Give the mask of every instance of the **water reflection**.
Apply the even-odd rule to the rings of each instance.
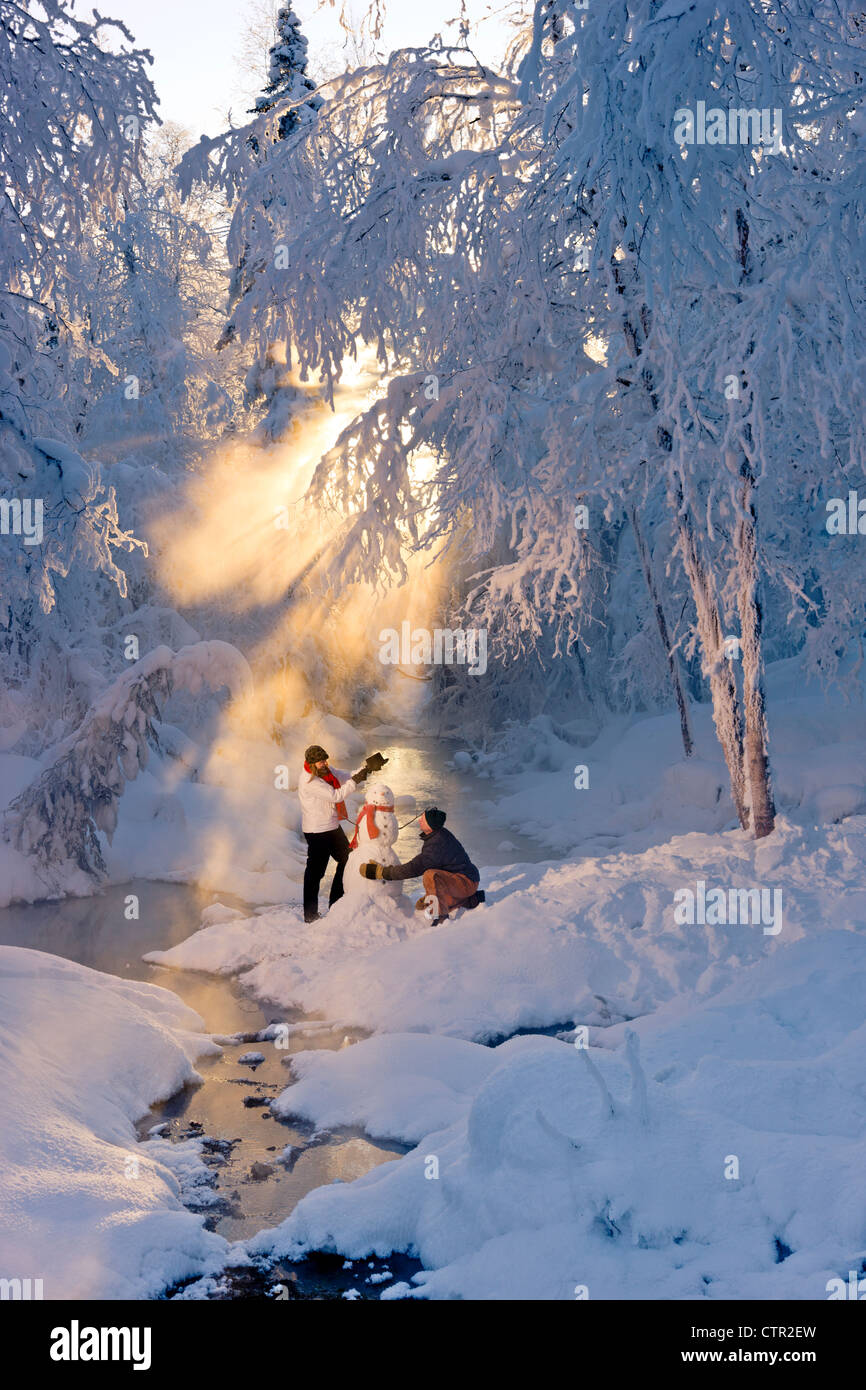
[[[282,1221],[306,1192],[338,1177],[347,1182],[404,1151],[401,1146],[373,1143],[353,1131],[336,1132],[326,1143],[308,1147],[311,1130],[277,1121],[265,1106],[245,1107],[244,1096],[272,1099],[292,1081],[285,1059],[306,1048],[340,1047],[344,1035],[315,1033],[307,1037],[292,1033],[289,1048],[276,1049],[270,1041],[226,1046],[222,1056],[200,1058],[196,1065],[204,1084],[182,1090],[150,1114],[138,1127],[142,1139],[155,1124],[167,1122],[169,1137],[181,1138],[191,1133],[236,1141],[223,1163],[215,1164],[216,1190],[226,1204],[208,1224],[229,1239],[241,1239]],[[141,881],[109,888],[92,898],[13,907],[0,911],[0,943],[48,952],[119,977],[159,984],[173,991],[202,1018],[206,1031],[221,1034],[256,1032],[272,1021],[301,1022],[305,1016],[299,1011],[264,1008],[230,980],[153,966],[140,959],[145,952],[174,946],[199,928],[201,910],[215,899],[244,910],[244,905],[229,895],[204,892],[192,886]],[[291,1171],[276,1161],[288,1144],[302,1150]],[[266,1055],[254,1072],[237,1059],[252,1048]],[[266,1164],[273,1170],[261,1181],[250,1176],[254,1164]],[[130,895],[138,897],[139,919],[125,916]]]

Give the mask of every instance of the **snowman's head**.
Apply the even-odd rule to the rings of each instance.
[[[385,784],[378,781],[367,785],[365,796],[366,803],[380,807],[385,807],[393,811],[395,803],[394,792]]]
[[[378,808],[375,813],[375,824],[379,833],[374,842],[380,848],[391,847],[399,836],[399,827],[394,811],[394,794],[388,786],[380,782],[368,787],[366,794],[366,803]]]

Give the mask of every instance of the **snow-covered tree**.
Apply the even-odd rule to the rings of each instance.
[[[77,18],[61,0],[20,4],[0,0],[0,109],[5,133],[0,150],[0,175],[4,192],[0,228],[0,336],[11,358],[13,389],[2,397],[3,430],[26,444],[32,432],[56,431],[58,409],[63,409],[65,367],[69,353],[82,345],[85,288],[81,276],[82,247],[95,209],[120,221],[124,202],[137,180],[143,127],[154,118],[155,95],[145,71],[148,54],[121,46],[118,52],[102,43],[131,37],[120,22],[100,19],[92,24]]]
[[[240,404],[230,368],[238,375],[234,353],[218,355],[214,347],[221,326],[228,271],[221,242],[226,209],[200,192],[184,204],[175,185],[173,169],[189,142],[181,128],[163,126],[148,144],[141,159],[142,181],[128,196],[122,222],[103,216],[92,229],[91,249],[85,265],[90,293],[86,316],[86,336],[95,351],[81,358],[77,428],[81,441],[106,457],[135,458],[175,469],[227,426]]]
[[[269,50],[270,62],[266,86],[255,102],[254,113],[260,114],[270,111],[279,104],[281,113],[276,128],[278,138],[283,139],[301,124],[302,115],[298,108],[304,108],[314,113],[322,106],[322,98],[316,95],[316,85],[308,76],[307,40],[300,31],[300,20],[290,6],[282,6],[278,12],[276,20],[276,40]]]
[[[0,642],[9,683],[6,714],[15,725],[21,712],[50,739],[52,719],[79,712],[70,666],[77,638],[88,632],[105,593],[123,594],[127,584],[117,556],[135,544],[118,517],[114,491],[95,462],[86,462],[70,442],[75,438],[77,361],[97,350],[87,337],[88,280],[85,268],[89,229],[97,215],[119,221],[138,181],[142,132],[153,116],[155,95],[146,74],[148,55],[129,47],[130,36],[122,24],[109,20],[83,21],[59,0],[21,4],[0,0],[0,110],[4,131],[0,154],[3,197],[0,224],[0,493],[4,522],[0,545],[3,599],[0,611]],[[38,534],[20,521],[38,510],[42,519]]]
[[[259,283],[270,267],[263,257],[264,247],[277,271],[285,270],[285,249],[280,239],[291,210],[289,192],[270,176],[276,149],[297,139],[313,126],[323,102],[307,72],[307,42],[300,30],[300,20],[290,7],[282,7],[276,17],[276,40],[270,51],[269,77],[265,89],[256,100],[251,123],[212,139],[204,137],[180,164],[181,183],[189,197],[201,186],[219,187],[227,197],[239,199],[228,234],[227,249],[233,269],[229,290],[228,316],[216,345],[221,349],[238,340],[250,344],[245,322],[250,301],[259,295]],[[258,333],[245,383],[247,401],[262,410],[257,437],[265,445],[283,437],[291,426],[304,393],[298,389],[284,339],[275,334]]]
[[[37,780],[18,795],[4,813],[0,828],[5,839],[34,862],[49,891],[62,887],[62,868],[69,862],[96,877],[106,872],[99,833],[110,842],[117,822],[117,803],[126,784],[148,764],[148,746],[159,747],[154,722],[159,717],[160,705],[178,685],[196,694],[205,683],[215,690],[226,685],[236,695],[250,688],[250,672],[242,655],[226,642],[200,642],[175,652],[166,646],[155,647],[100,694],[79,727],[54,749],[51,760]]]
[[[316,473],[310,495],[320,507],[343,510],[346,526],[323,560],[324,581],[403,579],[405,549],[449,542],[478,563],[465,592],[469,611],[500,629],[506,643],[540,641],[551,627],[564,657],[581,647],[604,668],[611,653],[599,635],[617,623],[621,649],[637,630],[609,601],[609,575],[622,563],[645,585],[688,745],[690,736],[677,648],[691,649],[679,613],[687,601],[740,822],[765,835],[773,825],[763,687],[763,618],[782,590],[792,602],[791,651],[815,618],[821,563],[790,541],[829,457],[862,458],[861,425],[852,408],[861,344],[862,269],[852,262],[857,185],[862,37],[831,4],[664,5],[655,0],[582,6],[538,3],[519,73],[491,74],[464,52],[404,52],[382,67],[337,82],[314,127],[270,149],[267,163],[243,184],[236,218],[261,270],[234,319],[242,340],[285,340],[303,375],[316,373],[330,392],[345,360],[374,347],[386,378],[381,395],[345,430]],[[700,101],[735,111],[733,141],[688,145],[677,133]],[[788,525],[758,505],[771,479],[793,514]],[[843,603],[827,593],[821,598],[839,647],[851,590]],[[804,289],[804,270],[812,261],[828,271],[819,291]],[[286,201],[280,225],[261,216],[277,195]],[[814,295],[823,309],[814,328],[802,306]],[[853,288],[846,289],[837,266],[851,267]],[[581,506],[595,525],[574,527]],[[232,170],[223,159],[216,176],[232,182]]]
[[[834,329],[815,333],[795,308],[804,264],[846,259],[844,218],[826,215],[834,200],[829,186],[845,183],[849,117],[861,102],[862,39],[844,11],[833,5],[742,3],[725,12],[712,5],[685,7],[648,1],[628,8],[563,6],[567,32],[545,64],[542,7],[536,9],[536,41],[524,69],[525,84],[547,92],[545,133],[566,132],[546,150],[542,220],[557,217],[591,249],[583,309],[593,305],[614,352],[609,372],[618,389],[605,405],[633,422],[635,445],[621,455],[621,491],[645,470],[665,483],[676,524],[678,550],[690,584],[719,734],[731,773],[735,806],[744,823],[748,799],[756,836],[768,833],[773,823],[763,691],[761,587],[771,578],[792,585],[791,565],[779,565],[766,541],[774,513],[759,530],[760,485],[794,506],[817,434],[825,458],[861,432],[835,387],[862,357],[860,330],[835,271],[827,288],[827,321]],[[589,380],[559,439],[583,442],[602,402]],[[721,637],[735,614],[742,648],[742,704]],[[716,112],[712,134],[692,142],[689,124],[709,106]],[[780,418],[781,401],[806,404],[802,434]],[[854,303],[862,296],[862,277],[855,274]],[[827,372],[837,378],[829,389],[818,385]]]
[[[34,437],[18,458],[19,481],[28,496],[3,498],[4,533],[2,539],[4,589],[0,614],[0,647],[4,654],[4,674],[29,702],[37,704],[41,681],[51,684],[51,666],[64,668],[63,654],[71,650],[69,639],[74,632],[94,627],[103,597],[98,581],[101,577],[122,595],[126,593],[126,576],[117,562],[118,552],[142,546],[119,525],[114,489],[105,483],[99,464],[88,463],[69,446],[50,438]]]

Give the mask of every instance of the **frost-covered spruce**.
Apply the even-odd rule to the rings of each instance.
[[[301,105],[311,112],[317,111],[322,105],[322,99],[315,94],[316,86],[307,75],[307,41],[300,31],[300,20],[291,7],[280,7],[276,20],[277,39],[271,49],[268,81],[262,94],[257,98],[254,109],[255,114],[267,112],[279,104],[282,108],[287,103],[291,103],[280,117],[277,131],[279,138],[283,139],[300,124],[302,117],[296,106]]]
[[[229,291],[229,313],[216,346],[221,349],[234,341],[247,342],[248,305],[271,268],[284,266],[284,237],[291,231],[292,205],[286,189],[272,182],[271,169],[277,147],[311,127],[323,103],[307,74],[307,41],[300,32],[300,20],[290,7],[282,7],[277,15],[277,40],[270,51],[269,81],[254,106],[252,123],[212,140],[204,139],[180,162],[181,185],[188,197],[199,183],[220,186],[229,199],[238,199],[226,246],[233,268]],[[263,326],[255,335],[254,355],[244,382],[247,404],[263,408],[255,438],[266,444],[279,440],[290,430],[302,394],[292,376],[292,359],[284,334]],[[257,213],[248,221],[244,213],[253,205]],[[312,203],[303,209],[304,220],[310,216]]]

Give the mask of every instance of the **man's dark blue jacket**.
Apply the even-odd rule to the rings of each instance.
[[[479,882],[480,876],[478,869],[471,861],[462,845],[447,828],[443,827],[426,835],[422,834],[423,846],[420,853],[403,865],[385,866],[383,877],[388,881],[408,879],[420,876],[427,870],[438,869],[465,875],[475,883]]]

